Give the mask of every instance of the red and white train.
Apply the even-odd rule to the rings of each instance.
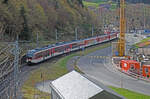
[[[90,46],[98,44],[112,40],[117,38],[118,36],[117,37],[118,33],[116,32],[115,32],[105,35],[93,37],[87,39],[79,40],[68,42],[59,43],[47,46],[48,47],[41,48],[30,50],[27,52],[26,57],[27,57],[26,60],[27,63],[30,64],[38,63],[48,59],[62,54],[72,52],[70,51],[75,51],[81,49],[83,49]]]

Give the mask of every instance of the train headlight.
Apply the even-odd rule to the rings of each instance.
[[[31,62],[31,59],[27,59],[27,62]]]

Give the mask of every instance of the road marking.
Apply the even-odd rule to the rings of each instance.
[[[107,57],[107,59],[111,57],[109,56],[88,56],[88,58],[97,59],[106,59]]]

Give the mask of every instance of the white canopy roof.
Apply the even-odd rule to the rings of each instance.
[[[54,87],[55,91],[59,93],[61,97],[61,98],[66,99],[86,99],[90,98],[103,91],[104,90],[92,82],[90,81],[79,73],[75,71],[73,71],[69,73],[53,81],[52,81],[51,85]]]

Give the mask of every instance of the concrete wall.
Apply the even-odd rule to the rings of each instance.
[[[51,99],[62,99],[60,97],[57,93],[52,87],[51,89]]]

